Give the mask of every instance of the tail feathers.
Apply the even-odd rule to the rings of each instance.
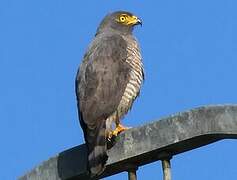
[[[105,164],[108,158],[107,153],[106,155],[106,150],[105,146],[96,146],[92,152],[90,153],[88,158],[89,160],[89,165],[90,169],[91,177],[100,176],[98,175],[102,174],[105,169]]]
[[[93,177],[101,175],[105,169],[105,165],[108,158],[107,153],[107,146],[105,134],[105,122],[101,122],[101,124],[92,132],[90,137],[92,140],[93,141],[88,141],[89,153],[88,158],[88,162],[91,175],[91,177]],[[90,134],[89,132],[88,135]]]

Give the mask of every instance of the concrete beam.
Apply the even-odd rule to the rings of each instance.
[[[130,129],[120,134],[116,139],[115,145],[108,151],[109,158],[107,162],[105,173],[100,177],[105,177],[124,171],[137,168],[139,166],[171,157],[177,154],[203,146],[219,140],[228,138],[235,139],[237,138],[237,105],[220,105],[216,106],[207,106],[176,114],[160,120],[149,123],[140,127]],[[20,178],[20,180],[70,180],[74,179],[81,180],[88,179],[88,173],[86,169],[87,162],[85,145],[83,144],[63,152],[52,158],[51,158]]]

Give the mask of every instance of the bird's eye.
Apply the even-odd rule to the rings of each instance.
[[[120,22],[125,22],[125,18],[126,20],[125,16],[120,16]]]

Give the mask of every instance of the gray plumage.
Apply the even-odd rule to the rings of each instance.
[[[76,92],[78,103],[78,110],[80,121],[84,134],[85,139],[88,149],[88,165],[92,177],[100,175],[104,171],[107,158],[107,136],[113,131],[112,126],[113,121],[117,126],[125,114],[128,112],[139,93],[141,84],[143,80],[143,68],[139,46],[136,40],[132,34],[133,27],[141,22],[137,17],[128,12],[119,11],[108,15],[104,18],[97,30],[95,37],[84,56],[83,61],[76,76]]]

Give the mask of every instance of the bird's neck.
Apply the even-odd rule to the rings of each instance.
[[[105,34],[109,35],[116,34],[124,36],[132,36],[132,30],[126,31],[122,31],[109,27],[110,28],[98,29],[95,35],[96,36],[100,35],[101,34]]]

